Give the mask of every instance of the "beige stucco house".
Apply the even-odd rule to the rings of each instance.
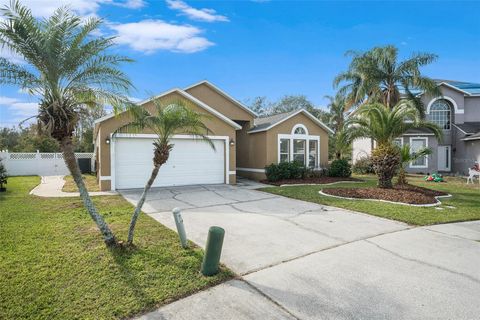
[[[332,131],[325,125],[306,110],[299,110],[267,117],[258,117],[254,112],[208,81],[202,81],[183,89],[175,88],[138,104],[153,112],[154,100],[165,102],[182,99],[189,108],[207,115],[205,122],[210,131],[208,135],[215,145],[214,149],[208,144],[191,136],[179,133],[173,137],[174,147],[167,162],[160,170],[154,186],[167,186],[205,184],[235,184],[237,175],[259,180],[265,178],[265,166],[276,162],[297,160],[312,168],[320,168],[327,165],[328,157],[328,136]],[[117,130],[132,120],[129,113],[125,112],[117,115],[108,115],[95,121],[95,151],[98,180],[101,190],[140,188],[144,186],[152,170],[153,147],[152,142],[155,137],[151,132],[131,133],[121,133]]]

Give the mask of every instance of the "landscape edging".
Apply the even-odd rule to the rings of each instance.
[[[417,207],[431,207],[438,206],[442,204],[439,198],[443,198],[452,197],[451,193],[446,195],[434,196],[434,197],[437,202],[432,204],[410,204],[402,202],[397,202],[386,200],[379,199],[363,198],[359,198],[343,197],[324,193],[322,189],[321,191],[320,189],[319,194],[324,196],[338,198],[338,199],[353,200],[361,200],[374,201],[387,203],[394,204],[410,206]]]

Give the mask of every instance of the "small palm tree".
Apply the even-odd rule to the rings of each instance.
[[[372,153],[372,162],[378,178],[378,186],[382,188],[393,188],[392,179],[401,161],[399,148],[394,143],[394,139],[402,135],[411,129],[418,128],[425,128],[431,130],[434,135],[440,140],[442,137],[442,130],[436,125],[422,119],[418,110],[409,100],[401,101],[392,109],[380,103],[362,105],[354,116],[349,119],[347,124],[351,129],[350,138],[371,138],[376,142],[376,146]]]
[[[155,99],[154,104],[155,109],[152,114],[144,107],[140,106],[129,109],[133,116],[133,121],[117,131],[122,132],[140,132],[146,129],[151,131],[158,137],[154,139],[153,169],[149,179],[146,184],[132,216],[129,228],[127,244],[131,245],[133,242],[136,223],[146,198],[147,194],[155,180],[162,165],[166,163],[173,147],[172,140],[175,134],[187,134],[206,142],[215,150],[215,147],[212,141],[207,136],[210,131],[203,121],[207,118],[207,115],[195,112],[189,107],[189,103],[185,100],[166,101],[162,103],[161,101]]]
[[[64,8],[57,9],[49,19],[36,20],[28,8],[14,0],[8,5],[0,9],[4,19],[0,21],[0,47],[6,48],[19,55],[25,60],[25,65],[11,62],[4,58],[0,58],[0,84],[16,85],[34,95],[39,97],[39,108],[37,117],[40,128],[59,142],[67,166],[78,188],[86,209],[99,228],[108,246],[116,243],[114,235],[102,217],[97,211],[89,195],[81,175],[75,156],[72,140],[74,131],[79,119],[78,113],[84,108],[106,104],[112,105],[116,110],[128,104],[127,93],[132,86],[126,75],[118,69],[120,63],[132,61],[126,57],[110,54],[106,52],[114,43],[112,38],[95,37],[93,33],[103,22],[95,17],[84,21]]]
[[[334,154],[336,159],[340,159],[344,158],[347,154],[351,154],[352,150],[352,137],[350,132],[352,128],[347,128],[346,126],[337,131],[336,131],[334,135],[329,138],[332,140]]]
[[[419,53],[412,55],[409,59],[402,61],[398,61],[398,48],[390,45],[383,47],[376,47],[364,53],[349,51],[347,55],[352,56],[352,60],[347,71],[340,74],[334,79],[334,86],[339,86],[342,82],[344,85],[339,89],[339,93],[347,95],[348,101],[348,107],[358,106],[364,103],[368,104],[373,103],[380,103],[390,108],[392,108],[399,103],[401,99],[408,99],[414,104],[419,111],[421,116],[424,117],[424,107],[420,99],[412,90],[420,90],[433,96],[439,96],[441,94],[434,80],[422,75],[420,71],[421,67],[432,63],[437,59],[437,55],[426,53]]]
[[[398,174],[398,180],[397,182],[399,185],[403,185],[407,184],[406,173],[406,166],[410,163],[416,161],[416,160],[427,156],[433,153],[430,148],[423,148],[415,152],[412,152],[410,145],[406,144],[400,148],[400,164]]]

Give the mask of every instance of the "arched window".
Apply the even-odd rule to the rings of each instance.
[[[301,127],[297,127],[294,133],[295,134],[306,134],[305,129]]]
[[[436,100],[432,105],[430,109],[429,120],[433,123],[437,124],[441,128],[444,130],[450,130],[451,126],[451,108],[449,103],[445,100]]]

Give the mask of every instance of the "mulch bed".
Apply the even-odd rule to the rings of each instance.
[[[293,185],[298,184],[328,184],[336,182],[347,181],[353,181],[362,182],[362,180],[350,177],[348,178],[332,177],[325,176],[321,177],[311,178],[299,179],[295,179],[281,180],[273,182],[272,182],[265,180],[259,181],[265,184],[268,184],[277,186],[289,184]]]
[[[343,197],[363,199],[372,199],[385,200],[395,202],[400,202],[410,204],[418,204],[422,205],[427,204],[433,204],[438,203],[434,196],[445,196],[447,193],[411,185],[400,186],[396,185],[393,189],[369,188],[333,188],[323,189],[322,192],[326,194]]]

